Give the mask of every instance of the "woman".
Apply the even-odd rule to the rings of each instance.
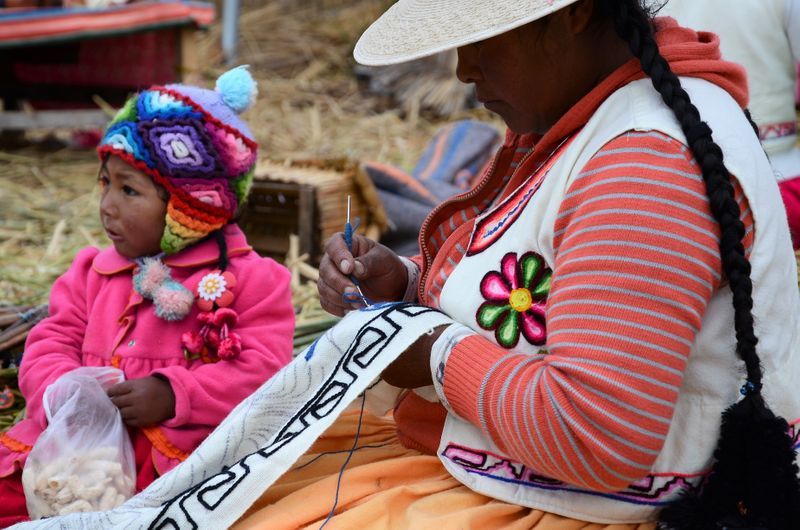
[[[659,513],[665,528],[795,528],[800,520],[800,495],[792,440],[800,420],[798,337],[800,306],[792,247],[778,189],[751,123],[746,119],[747,87],[742,69],[721,59],[716,37],[681,28],[669,19],[652,20],[637,0],[400,0],[364,33],[354,52],[357,61],[372,65],[400,62],[457,47],[459,80],[475,85],[478,99],[504,119],[510,131],[491,168],[475,189],[439,206],[424,223],[420,236],[421,256],[408,260],[363,237],[355,237],[350,250],[340,236],[328,242],[318,286],[324,308],[339,315],[359,306],[354,279],[368,300],[411,300],[440,309],[457,322],[422,337],[383,373],[389,384],[418,390],[403,395],[391,419],[365,418],[352,462],[346,451],[354,444],[355,416],[344,417],[241,521],[239,528],[319,527],[337,497],[330,521],[339,528],[427,527],[522,528],[651,528]],[[718,460],[700,498],[693,494],[714,463]],[[726,417],[718,447],[722,412]]]

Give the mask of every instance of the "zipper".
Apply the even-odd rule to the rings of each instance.
[[[418,300],[422,301],[424,299],[425,285],[433,260],[427,245],[427,231],[431,221],[439,211],[447,205],[455,204],[469,200],[473,198],[484,190],[493,179],[498,164],[505,148],[501,147],[495,157],[483,181],[477,186],[468,192],[453,199],[440,204],[428,215],[420,229],[420,246],[425,262],[425,268],[420,277],[418,287]],[[533,156],[535,149],[535,145],[529,152],[524,155],[519,164],[512,173],[508,181],[511,182],[516,174],[523,166],[529,157]]]

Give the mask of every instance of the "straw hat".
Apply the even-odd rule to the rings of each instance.
[[[578,0],[399,0],[364,32],[354,50],[354,58],[363,65],[376,66],[400,63],[427,56],[492,37],[546,16]]]

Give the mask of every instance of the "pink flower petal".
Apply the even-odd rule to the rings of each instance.
[[[207,312],[212,310],[213,308],[213,302],[197,297],[197,305],[200,311]]]
[[[491,271],[482,279],[480,289],[481,293],[486,300],[491,301],[507,303],[510,293],[508,282],[496,271]]]
[[[232,303],[234,299],[234,294],[229,290],[225,290],[216,301],[217,305],[220,307],[226,307]]]
[[[501,264],[501,268],[503,276],[510,285],[512,290],[518,288],[518,265],[515,253],[507,253],[502,259]]]
[[[536,304],[530,309],[520,314],[520,322],[523,335],[527,341],[534,345],[545,345],[547,336],[544,314],[544,305]]]
[[[223,278],[226,280],[226,286],[229,290],[236,286],[236,279],[234,275],[228,271],[226,271],[222,273]]]

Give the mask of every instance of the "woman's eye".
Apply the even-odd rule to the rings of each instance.
[[[135,196],[140,194],[134,189],[129,186],[125,185],[122,188],[123,193],[130,196]]]

